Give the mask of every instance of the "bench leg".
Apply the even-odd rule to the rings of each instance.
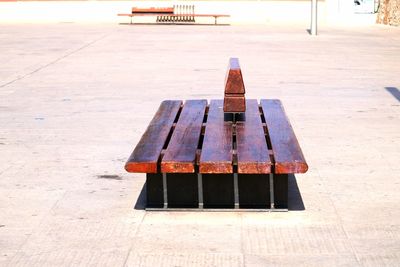
[[[273,184],[274,196],[274,208],[275,210],[286,209],[288,208],[288,179],[289,175],[287,174],[273,174],[273,180],[274,186]]]
[[[214,17],[215,21],[215,25],[217,25],[217,17],[216,16]]]
[[[239,194],[239,201],[240,209],[264,209],[272,211],[282,211],[287,209],[287,195],[288,189],[287,184],[287,174],[238,174]]]
[[[190,208],[195,209],[199,209],[199,200],[198,175],[195,173],[166,173],[164,180],[165,182],[163,186],[164,188],[164,209],[176,208],[185,209]]]

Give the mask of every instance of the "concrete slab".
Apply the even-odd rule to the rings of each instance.
[[[230,27],[146,26],[130,26],[106,24],[44,24],[40,25],[8,24],[1,27],[0,59],[4,66],[0,73],[0,265],[23,265],[199,266],[396,266],[400,264],[399,160],[400,142],[400,104],[396,94],[400,89],[400,29],[382,26],[334,28],[323,28],[318,37],[310,37],[303,26],[234,26]],[[310,167],[308,173],[290,178],[290,211],[286,213],[218,213],[144,212],[138,199],[145,180],[144,174],[126,174],[123,165],[163,99],[222,98],[224,77],[228,60],[232,55],[240,58],[248,98],[278,98],[282,100]]]

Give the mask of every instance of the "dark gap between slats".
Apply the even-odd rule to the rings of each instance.
[[[182,104],[180,107],[174,120],[174,123],[177,123],[179,118],[184,105]]]
[[[263,124],[266,123],[264,114],[263,113],[262,107],[260,106],[259,105],[259,110],[261,118]]]
[[[232,150],[238,151],[237,150],[237,143],[236,126],[236,122],[232,123]],[[238,172],[237,159],[237,153],[232,155],[233,164],[232,164],[233,169],[233,173],[237,173]],[[233,151],[232,152],[233,154]]]
[[[180,106],[182,107],[180,107],[174,120],[174,123],[170,130],[170,131],[164,144],[163,149],[166,149],[167,148],[171,138],[174,130],[175,130],[176,123],[178,122],[181,112],[183,108],[183,105]]]
[[[204,134],[201,134],[199,140],[198,147],[196,148],[201,150],[202,148],[203,143],[204,139]]]
[[[262,107],[260,106],[259,105],[260,114],[263,125],[266,125],[264,126],[263,126],[265,133],[265,137],[267,144],[268,149],[272,151],[273,152],[271,141],[269,135],[268,128],[268,124],[267,126],[266,122]],[[270,155],[270,157],[272,165],[271,167],[271,171],[274,172],[274,168],[275,162],[274,155],[273,153],[268,155]]]
[[[208,118],[209,105],[207,105],[205,111],[204,118],[203,119],[203,123],[206,123]]]

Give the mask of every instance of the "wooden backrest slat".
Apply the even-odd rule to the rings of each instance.
[[[245,88],[242,75],[241,69],[240,67],[238,58],[230,58],[228,67],[225,79],[225,94],[245,94]]]
[[[159,108],[136,147],[132,153],[125,166],[125,168],[128,172],[149,173],[157,173],[157,164],[159,157],[167,138],[178,112],[182,104],[183,101],[167,100],[162,102]]]
[[[132,14],[137,13],[151,13],[158,14],[156,13],[165,14],[172,14],[174,13],[174,9],[173,7],[169,7],[163,8],[155,7],[145,8],[133,7],[132,10]]]
[[[199,173],[233,173],[232,158],[232,122],[228,121],[224,122],[223,101],[221,100],[211,100],[208,113],[207,122],[200,160]]]
[[[238,121],[236,127],[237,158],[238,162],[238,173],[271,173],[271,163],[266,140],[259,111],[257,100],[251,99],[246,101],[245,121]]]
[[[307,171],[308,167],[296,137],[282,105],[280,100],[271,100],[261,99],[261,105],[267,126],[268,132],[272,147],[275,163],[275,173],[281,174],[288,173],[304,173]]]
[[[161,163],[161,172],[170,173],[193,173],[195,170],[195,166],[196,152],[200,137],[202,124],[207,104],[207,100],[187,100],[184,105],[176,126]]]

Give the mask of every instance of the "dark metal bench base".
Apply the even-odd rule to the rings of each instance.
[[[183,211],[181,212],[188,211],[193,211],[200,212],[198,211],[209,212],[258,212],[286,212],[289,210],[287,209],[246,209],[242,208],[238,209],[220,209],[214,208],[216,209],[204,208],[145,208],[146,211]]]
[[[287,211],[288,205],[288,174],[210,174],[184,173],[152,174],[148,173],[146,180],[146,195],[147,197],[146,210],[179,210],[186,211],[190,210],[219,211]],[[269,187],[271,182],[273,183],[273,188]]]

